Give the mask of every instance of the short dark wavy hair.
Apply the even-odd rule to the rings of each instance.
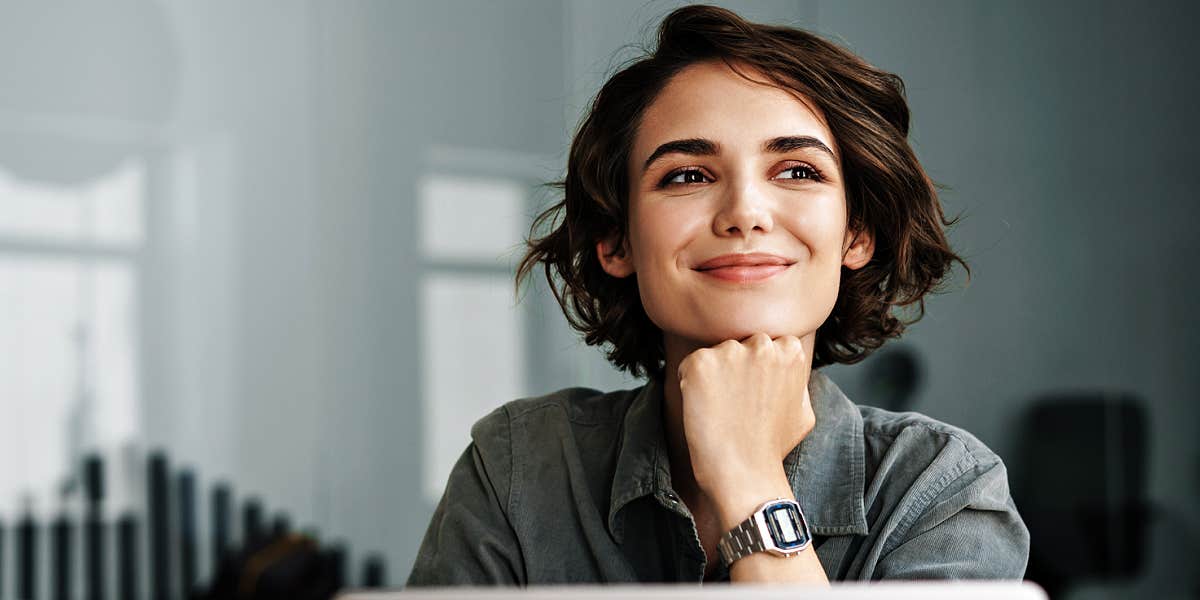
[[[813,369],[832,363],[857,363],[925,314],[924,296],[937,288],[956,261],[970,273],[967,263],[950,249],[943,229],[955,223],[944,216],[935,185],[922,168],[908,142],[910,115],[901,78],[876,68],[848,50],[799,28],[750,23],[727,9],[700,5],[680,8],[667,15],[659,27],[656,48],[618,71],[601,88],[576,132],[570,150],[565,179],[551,184],[564,192],[562,200],[534,218],[516,274],[516,291],[538,262],[543,265],[547,281],[571,326],[584,334],[587,345],[612,344],[606,358],[615,366],[636,376],[662,376],[665,357],[661,330],[647,316],[639,298],[636,277],[614,278],[604,271],[594,249],[600,239],[615,239],[618,249],[628,234],[628,158],[643,113],[673,76],[691,64],[720,59],[736,71],[745,65],[760,72],[776,86],[806,96],[822,111],[840,152],[851,229],[870,232],[876,237],[873,258],[856,271],[843,267],[836,305],[816,334]],[[900,319],[892,311],[916,303],[919,309],[910,319]],[[539,237],[537,231],[549,225],[549,233]]]

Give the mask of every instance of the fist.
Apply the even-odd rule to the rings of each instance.
[[[815,418],[807,388],[812,363],[799,338],[792,336],[770,337],[764,333],[756,333],[742,340],[728,340],[715,346],[696,350],[682,360],[678,369],[684,433],[696,481],[700,488],[711,493],[737,488],[779,475],[784,457],[813,429]]]

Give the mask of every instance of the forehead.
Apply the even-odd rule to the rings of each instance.
[[[674,76],[645,111],[635,136],[631,156],[633,164],[640,164],[660,143],[678,139],[707,138],[720,143],[722,147],[738,150],[756,150],[763,140],[785,135],[810,135],[819,139],[836,152],[837,147],[824,119],[810,99],[768,83],[766,77],[749,67],[739,67],[741,76],[722,61],[691,64]]]

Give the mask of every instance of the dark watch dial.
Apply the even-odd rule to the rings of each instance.
[[[808,533],[802,516],[795,504],[782,502],[767,507],[763,514],[772,538],[776,546],[782,550],[786,550],[802,546],[808,541]]]

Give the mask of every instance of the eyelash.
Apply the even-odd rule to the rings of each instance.
[[[692,173],[700,173],[701,176],[708,178],[700,169],[693,167],[689,167],[673,171],[666,175],[659,183],[657,187],[660,189],[678,185],[693,185],[694,183],[671,182],[671,180],[681,175]],[[816,168],[806,164],[801,164],[789,167],[780,172],[781,174],[799,169],[803,169],[808,175],[806,179],[817,182],[824,182],[824,175]]]

